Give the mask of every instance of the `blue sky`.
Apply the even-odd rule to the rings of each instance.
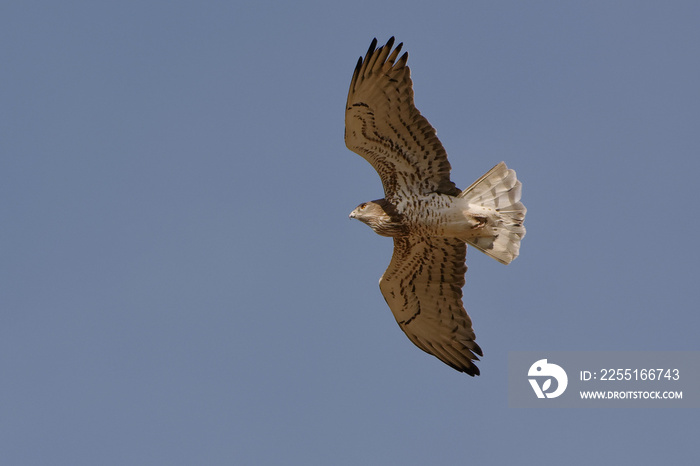
[[[697,411],[669,409],[514,409],[507,406],[507,356],[509,351],[650,350],[699,350],[697,173],[700,169],[700,5],[695,2],[300,2],[15,2],[0,7],[0,151],[0,454],[3,464],[102,465],[143,464],[617,464],[683,464],[696,455]],[[451,159],[453,180],[463,189],[501,159],[518,172],[528,213],[520,257],[507,268],[474,250],[469,250],[465,302],[485,354],[478,379],[460,374],[414,347],[398,328],[376,285],[390,258],[392,243],[346,217],[358,203],[383,196],[373,168],[343,144],[344,106],[352,70],[374,36],[382,43],[394,34],[409,52],[417,106],[435,127]]]

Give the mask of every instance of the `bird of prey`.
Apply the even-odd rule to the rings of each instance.
[[[456,370],[474,376],[480,373],[474,362],[484,353],[476,342],[471,320],[462,304],[462,288],[465,282],[467,243],[505,265],[519,255],[520,240],[526,235],[523,223],[527,208],[520,202],[522,185],[502,161],[462,192],[450,179],[450,167],[446,153],[433,128],[415,107],[407,53],[399,56],[403,43],[395,47],[393,38],[379,48],[375,37],[364,58],[359,58],[351,81],[345,113],[345,142],[348,148],[366,159],[380,175],[384,190],[385,198],[360,204],[350,215],[371,227],[377,234],[393,238],[394,248],[391,262],[379,282],[380,289],[400,327],[414,344]]]

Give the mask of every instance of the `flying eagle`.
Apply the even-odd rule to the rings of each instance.
[[[462,304],[462,288],[465,282],[467,243],[504,264],[510,263],[519,253],[520,242],[526,233],[523,223],[527,208],[520,202],[522,185],[502,161],[462,192],[450,179],[450,163],[434,129],[415,107],[407,52],[400,56],[401,43],[394,49],[394,37],[378,49],[375,37],[364,58],[360,56],[351,81],[345,113],[345,142],[348,148],[365,158],[378,172],[384,188],[385,198],[360,204],[350,215],[371,227],[377,234],[394,238],[394,249],[391,262],[379,282],[380,289],[400,327],[414,344],[458,371],[474,376],[480,373],[474,362],[483,354],[475,339],[472,323]]]

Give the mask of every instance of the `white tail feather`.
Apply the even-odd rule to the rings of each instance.
[[[523,225],[526,209],[520,201],[522,185],[517,179],[515,171],[507,168],[506,164],[501,162],[486,173],[458,196],[466,201],[472,209],[483,211],[487,219],[482,234],[476,237],[472,236],[463,238],[466,242],[502,263],[508,264],[519,255],[520,242],[526,231]]]

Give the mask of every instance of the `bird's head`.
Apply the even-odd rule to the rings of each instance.
[[[378,234],[384,236],[397,236],[397,230],[404,227],[398,219],[393,206],[383,199],[373,201],[362,203],[350,213],[349,218],[357,219],[368,225]]]
[[[349,218],[357,219],[369,225],[371,221],[375,220],[384,216],[388,216],[380,204],[376,201],[371,201],[369,202],[365,202],[356,207],[350,214]]]

